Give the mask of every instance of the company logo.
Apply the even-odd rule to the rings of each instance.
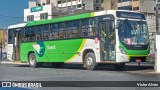
[[[40,41],[41,42],[37,42],[37,44],[34,44],[32,45],[35,50],[36,50],[36,54],[40,57],[42,57],[44,55],[45,51],[45,47],[44,42]]]
[[[2,82],[2,87],[11,87],[11,82]]]

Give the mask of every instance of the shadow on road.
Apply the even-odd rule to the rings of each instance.
[[[140,65],[142,66],[138,66],[138,64],[133,63],[135,64],[129,64],[131,63],[127,64],[126,64],[124,69],[120,70],[116,70],[113,66],[114,65],[98,65],[95,71],[97,70],[102,71],[100,70],[105,71],[133,71],[148,70],[153,70],[154,69],[154,65],[152,64],[147,64],[149,63],[145,64]],[[55,69],[69,69],[80,70],[84,70],[84,68],[82,68],[82,64],[64,64],[62,67],[58,68]],[[40,68],[53,68],[55,67],[51,67],[53,66],[47,63],[44,63],[42,67],[37,67]],[[29,65],[15,65],[12,67],[29,67]]]

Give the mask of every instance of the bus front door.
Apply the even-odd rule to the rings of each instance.
[[[13,59],[16,60],[20,60],[20,42],[21,32],[20,31],[16,31],[15,33],[14,31],[14,35],[13,46],[13,51],[14,55],[13,53]]]
[[[101,43],[100,41],[101,53],[101,60],[104,61],[115,61],[116,59],[115,44],[116,40],[115,39],[115,29],[114,20],[104,20],[106,21],[102,21],[100,24],[100,35],[101,33],[100,37],[101,41],[100,39]]]

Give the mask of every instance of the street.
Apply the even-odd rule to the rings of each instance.
[[[26,64],[22,65],[2,64],[0,66],[0,81],[160,81],[160,74],[154,72],[154,69],[153,64],[141,64],[141,66],[139,68],[138,65],[133,63],[134,64],[127,64],[124,70],[120,71],[115,70],[111,65],[109,65],[99,66],[96,70],[92,71],[84,70],[85,69],[81,68],[81,65],[75,64],[66,64],[61,68],[53,68],[52,66],[48,65],[44,65],[43,67],[37,68],[31,68]],[[121,88],[121,89],[117,87],[112,88],[110,87],[93,87],[86,87],[82,88],[74,87],[74,89],[72,90],[82,90],[86,89],[89,90],[93,89],[98,90],[100,89],[105,90],[107,89],[112,90],[120,89],[121,90],[140,90],[138,89],[147,90],[151,90],[151,86],[147,88],[143,87],[138,87],[130,88],[132,87]],[[54,86],[55,90],[63,90],[65,89],[70,90],[72,89],[68,87],[66,88],[61,87],[59,88]],[[35,89],[39,90],[39,89],[43,90],[45,89],[49,90],[51,88],[46,88],[48,87],[44,88],[32,88],[30,89]],[[158,87],[153,87],[153,89],[152,90],[159,90],[160,88]]]

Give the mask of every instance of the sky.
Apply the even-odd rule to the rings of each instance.
[[[24,9],[28,8],[28,1],[30,0],[0,0],[0,29],[7,29],[8,26],[16,24],[23,22],[24,13]]]

